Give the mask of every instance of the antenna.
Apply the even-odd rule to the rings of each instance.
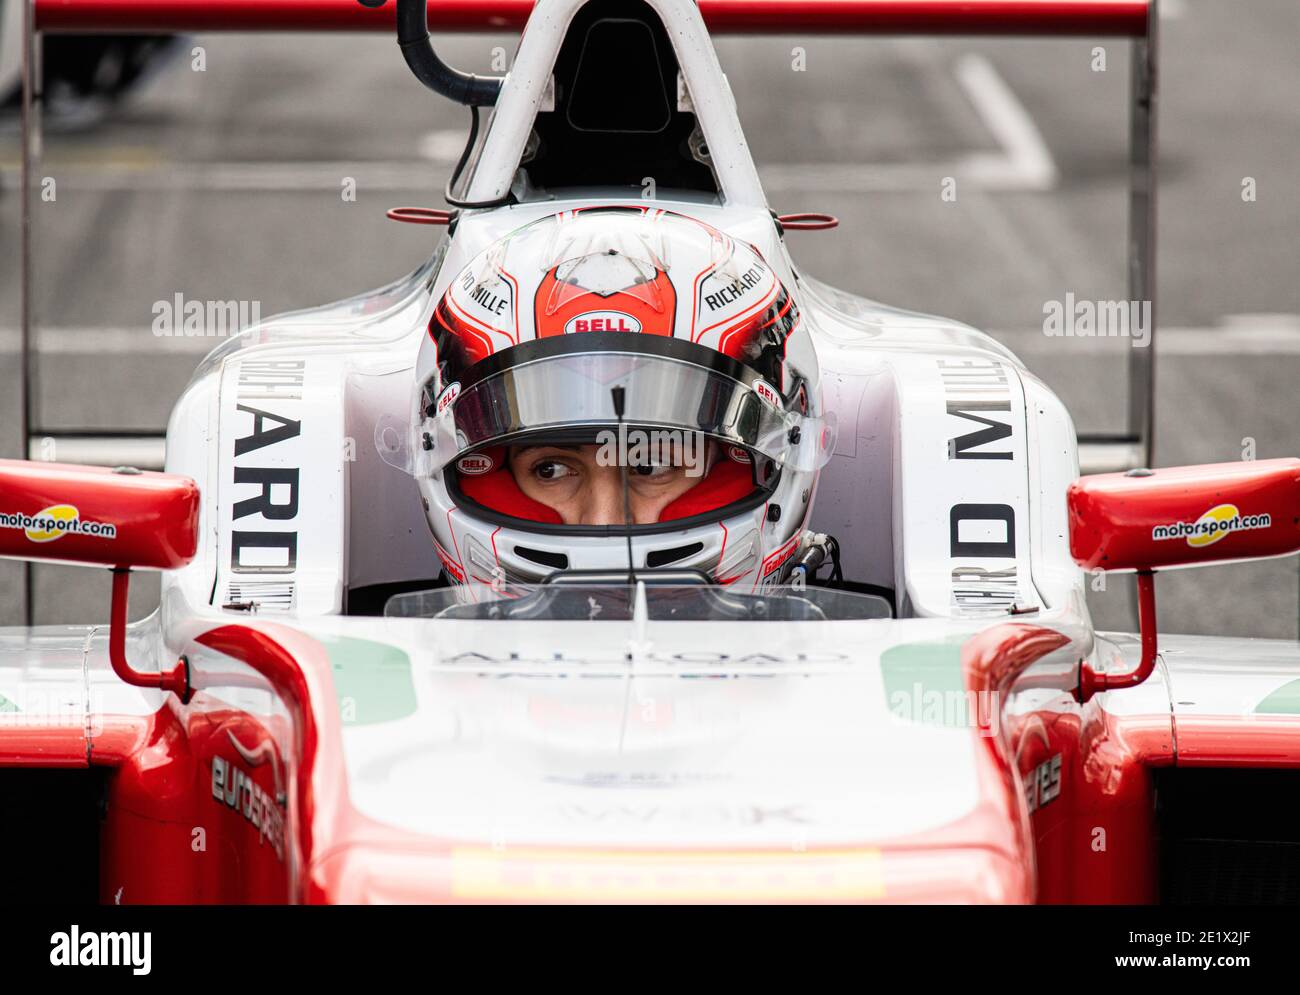
[[[628,561],[629,584],[636,584],[631,525],[630,497],[624,429],[625,389],[621,384],[611,388],[611,397],[617,421],[619,444],[619,461],[622,492],[625,532]]]

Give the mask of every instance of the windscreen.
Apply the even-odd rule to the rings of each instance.
[[[511,585],[508,594],[483,584],[468,591],[479,600],[461,604],[462,592],[447,588],[397,595],[387,602],[384,613],[386,617],[462,620],[561,621],[631,621],[634,616],[638,588],[624,584],[547,584],[530,586]],[[647,584],[644,588],[646,618],[651,621],[752,621],[756,622],[853,621],[892,618],[889,602],[879,596],[825,588],[777,588],[761,593],[741,593],[724,586],[700,584]]]

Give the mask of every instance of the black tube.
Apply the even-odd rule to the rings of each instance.
[[[427,0],[397,0],[396,16],[398,45],[408,66],[417,79],[431,90],[456,102],[471,106],[491,106],[495,104],[503,83],[503,77],[482,77],[461,72],[449,66],[438,57],[431,44],[427,28]],[[374,8],[382,6],[386,0],[359,0],[363,6]]]
[[[457,209],[466,210],[488,209],[515,203],[515,198],[512,192],[508,192],[502,197],[486,201],[469,201],[456,198],[453,192],[472,154],[479,131],[479,111],[477,106],[471,105],[471,128],[465,148],[444,189],[444,198],[448,204]]]

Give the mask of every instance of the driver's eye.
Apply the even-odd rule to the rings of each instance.
[[[655,480],[663,480],[670,476],[676,467],[668,465],[643,464],[632,467],[632,471],[639,476]]]
[[[555,480],[574,475],[575,471],[563,463],[553,460],[545,460],[540,462],[533,467],[533,472],[539,479],[548,481]]]

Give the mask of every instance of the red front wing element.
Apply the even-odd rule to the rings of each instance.
[[[199,497],[197,485],[189,478],[160,473],[30,461],[0,460],[0,556],[34,560],[103,565],[118,568],[175,569],[188,563],[197,552]]]
[[[1068,488],[1071,555],[1083,568],[1111,571],[1146,570],[1211,562],[1285,555],[1300,550],[1300,458],[1183,467],[1083,477]]]

